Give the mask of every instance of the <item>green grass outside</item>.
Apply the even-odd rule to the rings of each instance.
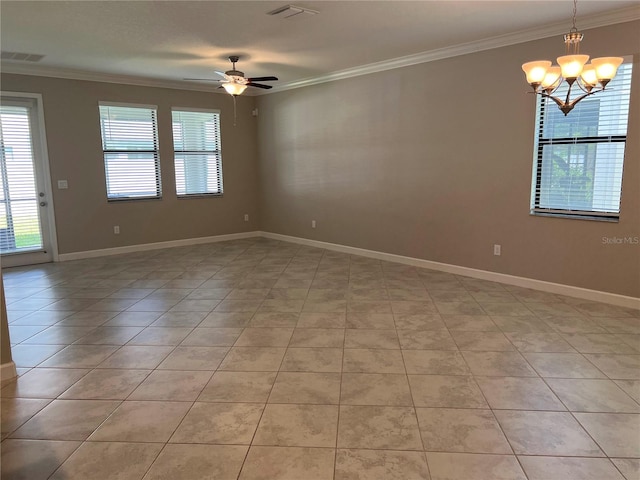
[[[41,247],[41,239],[38,216],[14,216],[14,233],[16,249],[24,249],[32,247]],[[7,220],[6,215],[0,215],[0,228],[7,228]]]

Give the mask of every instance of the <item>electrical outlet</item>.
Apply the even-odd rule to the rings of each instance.
[[[116,224],[113,228],[114,234],[120,234],[120,227],[117,225]]]
[[[317,221],[313,220],[311,222],[311,227],[315,229],[316,227],[316,222]]]
[[[501,254],[501,245],[497,244],[494,244],[493,248],[493,252],[495,256],[500,256]]]
[[[244,214],[244,221],[247,222],[249,221],[249,216],[248,214]]]
[[[59,180],[57,181],[58,189],[68,189],[68,181],[66,180]]]

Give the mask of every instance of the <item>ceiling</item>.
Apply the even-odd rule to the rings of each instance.
[[[3,1],[0,5],[2,50],[44,55],[40,62],[2,61],[2,71],[7,72],[178,86],[185,77],[218,78],[213,71],[230,69],[228,55],[237,54],[242,58],[236,67],[250,76],[277,75],[280,79],[274,91],[411,63],[563,33],[571,27],[572,1],[309,1],[305,0],[253,1]],[[640,5],[637,1],[581,0],[578,6],[578,27],[582,29],[640,18]],[[302,14],[294,17],[270,16],[266,13],[290,3],[319,11],[317,15]],[[211,85],[188,82],[187,88],[214,89]]]

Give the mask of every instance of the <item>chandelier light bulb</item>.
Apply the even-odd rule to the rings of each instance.
[[[622,64],[624,58],[618,57],[603,57],[599,58],[594,58],[591,63],[595,67],[596,75],[598,80],[605,80],[609,81],[614,78],[617,72],[617,68]]]
[[[551,62],[546,60],[542,61],[535,61],[526,63],[521,66],[526,75],[527,81],[530,84],[540,84],[545,78],[546,72],[551,66]]]
[[[596,72],[596,68],[591,64],[585,65],[582,71],[581,76],[582,81],[589,87],[594,87],[598,84],[598,80]]]
[[[561,70],[559,66],[551,66],[547,71],[543,80],[541,84],[543,88],[547,89],[550,88],[555,87],[559,80],[561,76]]]
[[[583,67],[589,59],[589,55],[567,55],[556,58],[561,69],[562,75],[565,79],[576,79],[582,73]]]

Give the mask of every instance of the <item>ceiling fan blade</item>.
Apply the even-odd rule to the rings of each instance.
[[[198,81],[213,82],[218,83],[224,80],[213,79],[209,79],[193,78],[183,78],[183,80],[190,81]]]
[[[267,85],[255,83],[252,83],[250,82],[246,85],[250,86],[265,89],[269,89],[274,88],[270,85]]]
[[[223,72],[219,71],[215,71],[213,72],[223,77],[224,77],[228,76]]]
[[[278,79],[277,77],[273,76],[267,76],[263,77],[255,77],[246,79],[250,82],[257,81],[277,81]]]

